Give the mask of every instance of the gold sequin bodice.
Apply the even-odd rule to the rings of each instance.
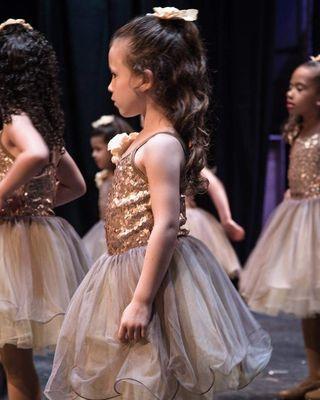
[[[317,133],[304,139],[299,137],[294,140],[291,150],[290,157],[290,161],[288,175],[291,197],[298,199],[320,197],[320,133]]]
[[[17,190],[8,198],[6,200],[5,206],[0,211],[0,217],[46,216],[54,215],[53,208],[56,186],[56,168],[53,164],[49,164],[40,174],[32,179],[26,184],[22,186]],[[0,141],[0,183],[14,163],[14,157],[6,151]]]
[[[154,223],[147,180],[141,171],[136,166],[134,162],[134,151],[119,161],[114,175],[112,187],[109,193],[106,215],[106,236],[109,255],[118,254],[128,251],[133,248],[147,245]],[[181,227],[186,222],[185,211],[184,196],[181,197],[180,229],[178,236],[184,235],[188,232]]]

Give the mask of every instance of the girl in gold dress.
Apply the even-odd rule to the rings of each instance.
[[[96,174],[95,181],[96,185],[99,191],[99,203],[98,201],[100,219],[86,234],[83,238],[83,242],[93,264],[101,255],[107,252],[104,230],[105,221],[105,211],[107,203],[107,198],[112,182],[115,165],[111,161],[111,154],[107,147],[108,143],[114,136],[123,132],[132,132],[133,130],[127,122],[123,118],[113,115],[104,115],[92,123],[93,130],[91,136],[92,156],[97,166],[101,170]]]
[[[113,77],[109,89],[116,106],[124,117],[144,115],[144,126],[141,132],[130,137],[125,134],[118,135],[108,144],[117,165],[108,199],[106,218],[106,234],[109,256],[102,255],[91,269],[74,296],[61,332],[51,375],[45,393],[49,399],[108,399],[115,398],[135,400],[212,399],[215,391],[241,388],[249,383],[267,364],[271,352],[269,337],[252,317],[225,273],[205,246],[198,240],[189,236],[183,227],[185,221],[184,194],[187,190],[192,193],[205,184],[200,174],[206,159],[204,152],[208,142],[204,121],[208,103],[208,85],[203,47],[195,24],[196,10],[165,9],[156,9],[154,14],[136,18],[118,30],[113,37],[109,52],[109,64]]]
[[[320,56],[299,66],[292,75],[287,95],[287,106],[290,116],[284,131],[285,137],[291,146],[289,169],[288,173],[289,187],[284,200],[277,208],[269,220],[254,250],[248,260],[241,277],[240,288],[251,309],[268,315],[276,315],[282,312],[294,315],[302,319],[302,326],[309,371],[309,377],[297,386],[279,393],[281,399],[304,399],[305,394],[314,389],[320,388],[320,220]],[[320,399],[320,389],[306,395],[307,399]]]
[[[2,130],[0,134],[0,357],[6,373],[9,400],[40,400],[41,395],[32,355],[33,350],[55,346],[59,332],[69,301],[88,269],[88,262],[80,239],[73,229],[65,220],[54,216],[53,207],[66,203],[82,195],[85,190],[85,183],[76,165],[63,146],[63,117],[59,102],[59,89],[57,83],[57,62],[52,48],[42,35],[22,20],[9,20],[0,25],[0,97]]]

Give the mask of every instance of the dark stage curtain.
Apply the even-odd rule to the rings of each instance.
[[[312,28],[311,26],[312,32],[312,42],[311,46],[313,50],[313,54],[315,55],[320,54],[320,28],[319,30],[320,24],[320,0],[313,0],[312,3],[313,14],[312,15]]]
[[[247,233],[246,242],[239,247],[240,256],[244,258],[254,243],[260,229],[263,200],[268,128],[270,124],[269,117],[271,82],[270,66],[272,62],[275,17],[274,6],[275,0],[251,0],[171,1],[169,5],[167,1],[91,0],[38,0],[36,8],[38,27],[52,43],[57,52],[60,63],[64,105],[67,125],[66,133],[68,149],[75,158],[83,173],[88,185],[88,193],[82,199],[58,210],[59,214],[68,219],[82,235],[97,219],[97,194],[93,181],[95,169],[90,153],[89,139],[91,122],[102,114],[116,112],[110,102],[107,90],[109,75],[107,68],[107,50],[110,37],[115,30],[134,16],[151,12],[154,6],[175,6],[179,8],[199,8],[199,26],[207,46],[210,71],[213,83],[212,146],[210,157],[228,191],[234,218],[245,226]],[[208,200],[204,197],[199,202],[210,208]]]
[[[213,155],[216,161],[218,175],[224,183],[228,192],[232,211],[235,219],[245,227],[246,233],[246,240],[236,247],[240,256],[243,261],[253,246],[261,229],[266,163],[268,147],[272,90],[272,70],[274,43],[275,15],[275,1],[217,1],[211,13],[204,9],[202,13],[204,20],[201,24],[208,43],[210,66],[214,72],[213,79],[214,85],[213,100],[215,104],[215,117],[213,121],[216,128],[213,139]]]

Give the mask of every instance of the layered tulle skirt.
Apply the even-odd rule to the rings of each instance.
[[[214,255],[218,262],[224,269],[227,274],[231,277],[237,276],[241,269],[239,261],[235,252],[221,224],[208,212],[199,208],[192,208],[187,207],[186,211],[187,221],[185,226],[189,231],[191,235],[203,242]]]
[[[292,314],[298,317],[307,317],[320,313],[320,198],[299,200],[291,199],[285,200],[279,205],[271,216],[257,243],[255,248],[248,260],[240,279],[240,290],[252,310],[271,315],[276,315],[281,312]]]
[[[54,217],[36,217],[0,218],[0,348],[9,343],[20,348],[42,349],[56,344],[58,336],[66,310],[73,294],[88,270],[88,260],[83,250],[82,241],[67,221]]]
[[[179,238],[167,273],[155,299],[153,313],[147,332],[147,339],[139,343],[123,344],[117,338],[122,313],[131,300],[140,276],[146,251],[146,247],[134,248],[123,254],[111,256],[103,255],[91,269],[74,296],[63,325],[55,355],[52,373],[46,388],[46,396],[51,400],[88,399],[94,400],[117,398],[135,400],[212,399],[215,391],[241,388],[249,383],[267,364],[271,351],[269,337],[252,317],[225,273],[205,246],[195,238]]]
[[[107,253],[107,247],[106,243],[105,232],[104,221],[101,220],[95,224],[85,235],[82,240],[88,254],[92,263],[92,264],[102,255]]]

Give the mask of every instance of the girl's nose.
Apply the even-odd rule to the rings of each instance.
[[[112,82],[110,82],[107,88],[108,91],[111,92],[112,92]]]

